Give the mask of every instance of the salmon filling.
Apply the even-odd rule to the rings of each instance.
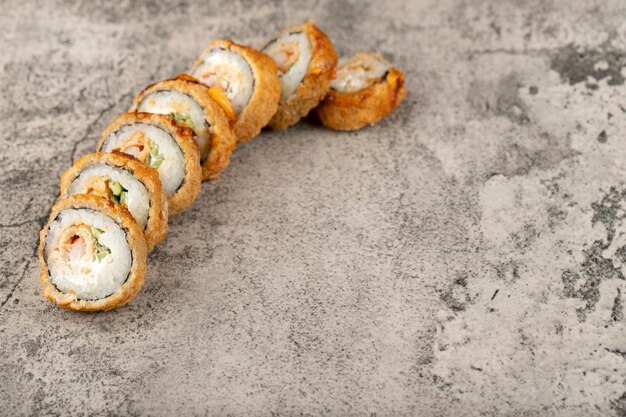
[[[78,272],[82,274],[87,274],[91,273],[91,264],[95,261],[99,262],[108,256],[111,252],[109,248],[101,244],[98,239],[103,232],[103,230],[83,224],[76,224],[67,228],[60,233],[56,246],[50,253],[49,260],[58,270],[64,273]]]
[[[292,41],[288,42],[276,42],[264,52],[274,60],[280,72],[283,74],[287,73],[300,58],[299,43],[296,41]]]
[[[141,131],[136,131],[123,143],[118,147],[113,150],[115,150],[128,154],[134,157],[144,163],[148,166],[157,169],[163,163],[164,159],[163,155],[160,154],[158,146]]]
[[[126,205],[128,197],[128,190],[123,187],[120,183],[109,178],[101,176],[92,176],[85,181],[85,194],[89,194],[104,197],[118,204]]]

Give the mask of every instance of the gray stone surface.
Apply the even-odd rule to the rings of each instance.
[[[623,0],[603,1],[572,0],[276,1],[191,1],[99,3],[86,0],[44,2],[3,0],[0,15],[0,141],[2,203],[0,210],[0,415],[219,415],[626,416],[626,339],[624,309],[626,294],[626,68],[626,4]],[[314,17],[343,53],[362,49],[382,52],[407,73],[408,98],[394,114],[377,125],[352,134],[327,131],[312,118],[282,133],[267,132],[236,150],[229,169],[219,181],[206,184],[191,210],[172,220],[167,240],[150,255],[146,286],[134,302],[120,310],[103,314],[78,314],[60,310],[40,296],[35,250],[38,231],[57,195],[59,176],[77,157],[91,151],[100,132],[146,84],[184,71],[211,38],[226,37],[256,45],[281,27]]]

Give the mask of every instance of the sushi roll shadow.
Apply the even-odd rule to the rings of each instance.
[[[97,152],[108,152],[117,151],[131,155],[150,167],[157,170],[165,193],[168,200],[168,213],[170,217],[181,213],[194,202],[200,190],[202,175],[200,163],[200,152],[197,144],[193,139],[193,133],[192,129],[175,121],[172,117],[164,115],[147,113],[125,113],[117,117],[104,131],[97,145]]]
[[[62,198],[77,194],[89,194],[101,196],[116,204],[127,207],[129,211],[144,231],[149,251],[166,237],[168,226],[167,201],[157,171],[147,166],[133,157],[120,152],[100,153],[86,155],[76,161],[72,167],[62,174],[60,190]]]
[[[259,51],[249,47],[237,44],[229,40],[217,40],[210,43],[198,58],[191,69],[190,74],[204,84],[210,87],[218,87],[224,91],[232,104],[237,116],[234,127],[238,143],[244,143],[257,136],[263,127],[267,125],[277,109],[280,98],[280,85],[276,66],[270,58]]]
[[[38,253],[41,270],[40,277],[44,297],[66,309],[78,311],[107,311],[121,306],[132,300],[143,286],[146,271],[147,243],[142,229],[125,207],[118,205],[103,197],[91,195],[75,195],[58,201],[52,208],[48,221],[41,231]]]

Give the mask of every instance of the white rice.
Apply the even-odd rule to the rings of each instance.
[[[254,77],[250,66],[247,60],[237,53],[219,48],[216,48],[208,53],[204,58],[204,62],[195,69],[192,75],[208,86],[218,86],[225,92],[231,103],[235,112],[239,115],[247,105],[253,93],[254,87]]]
[[[88,209],[70,209],[62,211],[52,223],[46,237],[45,244],[45,254],[52,283],[62,292],[67,293],[71,291],[81,299],[92,300],[104,298],[116,292],[127,279],[132,265],[132,256],[125,232],[113,219],[98,212]],[[81,223],[98,228],[104,231],[98,238],[99,242],[110,249],[111,253],[99,261],[95,259],[88,263],[78,262],[71,264],[71,268],[62,268],[66,273],[59,272],[60,265],[55,265],[50,256],[51,250],[56,247],[58,239],[63,230],[73,225]]]
[[[101,149],[104,152],[109,152],[123,145],[135,132],[140,131],[158,146],[158,152],[164,159],[158,169],[159,176],[165,193],[169,196],[174,195],[182,183],[185,176],[185,159],[183,153],[178,144],[169,133],[155,126],[142,123],[136,123],[131,125],[126,125],[106,138]]]
[[[205,121],[203,109],[193,98],[186,94],[176,90],[164,90],[155,92],[146,96],[139,105],[137,111],[151,113],[168,115],[172,113],[177,113],[190,118],[194,125],[193,130],[195,134],[194,138],[198,144],[201,151],[202,160],[207,158],[210,148],[210,133],[207,125]]]
[[[285,34],[280,36],[264,48],[263,52],[270,56],[279,66],[280,62],[281,53],[279,48],[279,44],[289,42],[298,42],[299,57],[292,67],[289,68],[286,73],[282,73],[279,69],[279,74],[281,85],[281,101],[284,101],[294,94],[308,72],[308,67],[311,61],[311,52],[312,46],[306,34],[302,32]]]
[[[127,208],[140,225],[145,229],[149,217],[150,201],[149,193],[143,183],[134,177],[130,172],[123,169],[104,164],[97,164],[88,167],[82,171],[78,177],[71,184],[68,191],[68,195],[81,194],[86,192],[86,180],[93,176],[101,176],[120,183],[128,192],[127,197]]]
[[[347,93],[353,93],[368,87],[373,84],[380,81],[389,69],[390,65],[388,62],[373,54],[359,53],[352,57],[348,58],[342,58],[339,62],[336,79],[331,82],[331,86],[335,91]]]

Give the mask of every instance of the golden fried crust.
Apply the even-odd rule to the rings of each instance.
[[[189,73],[193,73],[197,67],[203,64],[205,56],[214,49],[221,48],[235,52],[244,58],[251,67],[254,79],[254,88],[253,93],[248,103],[236,120],[234,127],[238,142],[243,144],[259,134],[260,130],[268,123],[276,111],[280,100],[280,83],[276,65],[270,57],[255,49],[235,43],[229,40],[212,41],[195,62]]]
[[[317,113],[323,125],[332,129],[345,131],[356,130],[375,123],[393,111],[406,96],[406,90],[404,84],[404,74],[399,69],[390,68],[383,83],[377,83],[357,92],[351,93],[338,92],[332,89],[317,108]]]
[[[196,80],[181,77],[175,79],[165,80],[149,86],[136,96],[128,112],[136,112],[144,97],[158,91],[177,90],[192,97],[204,110],[204,117],[208,124],[211,135],[211,147],[208,156],[202,165],[202,180],[217,179],[222,171],[228,166],[231,154],[237,143],[234,131],[222,108],[210,97],[207,87]]]
[[[104,131],[97,145],[96,151],[100,152],[105,140],[110,136],[125,126],[137,123],[142,123],[155,126],[169,133],[177,143],[182,152],[185,159],[185,177],[182,183],[174,194],[167,196],[168,200],[168,214],[170,217],[179,214],[189,207],[195,200],[199,192],[202,178],[202,173],[200,163],[200,151],[197,144],[193,138],[193,131],[189,127],[179,124],[171,116],[148,113],[126,113],[118,116]]]
[[[70,186],[83,170],[92,165],[101,163],[127,170],[145,186],[148,191],[150,199],[150,206],[147,224],[144,232],[149,252],[158,243],[164,239],[168,229],[168,209],[167,202],[157,171],[129,155],[115,151],[110,153],[95,153],[84,156],[75,162],[61,177],[61,187],[60,185],[61,198],[67,198]]]
[[[312,22],[286,28],[278,35],[294,32],[304,32],[311,43],[311,58],[306,75],[294,94],[285,101],[280,103],[276,112],[269,124],[272,129],[277,130],[286,128],[296,123],[318,105],[330,89],[330,83],[335,78],[338,59],[333,45],[328,37]],[[266,46],[273,43],[272,39]]]
[[[52,207],[49,220],[40,233],[40,243],[38,251],[40,267],[40,281],[43,286],[43,296],[65,309],[77,311],[104,311],[121,307],[133,299],[142,287],[146,271],[147,245],[144,234],[140,226],[125,207],[115,204],[103,197],[88,195],[75,195],[60,200]],[[51,224],[63,210],[80,208],[91,209],[110,217],[126,231],[126,237],[132,252],[132,264],[128,279],[122,285],[117,292],[105,298],[97,300],[79,300],[76,295],[71,293],[63,293],[58,290],[51,280],[44,255],[45,239]]]

